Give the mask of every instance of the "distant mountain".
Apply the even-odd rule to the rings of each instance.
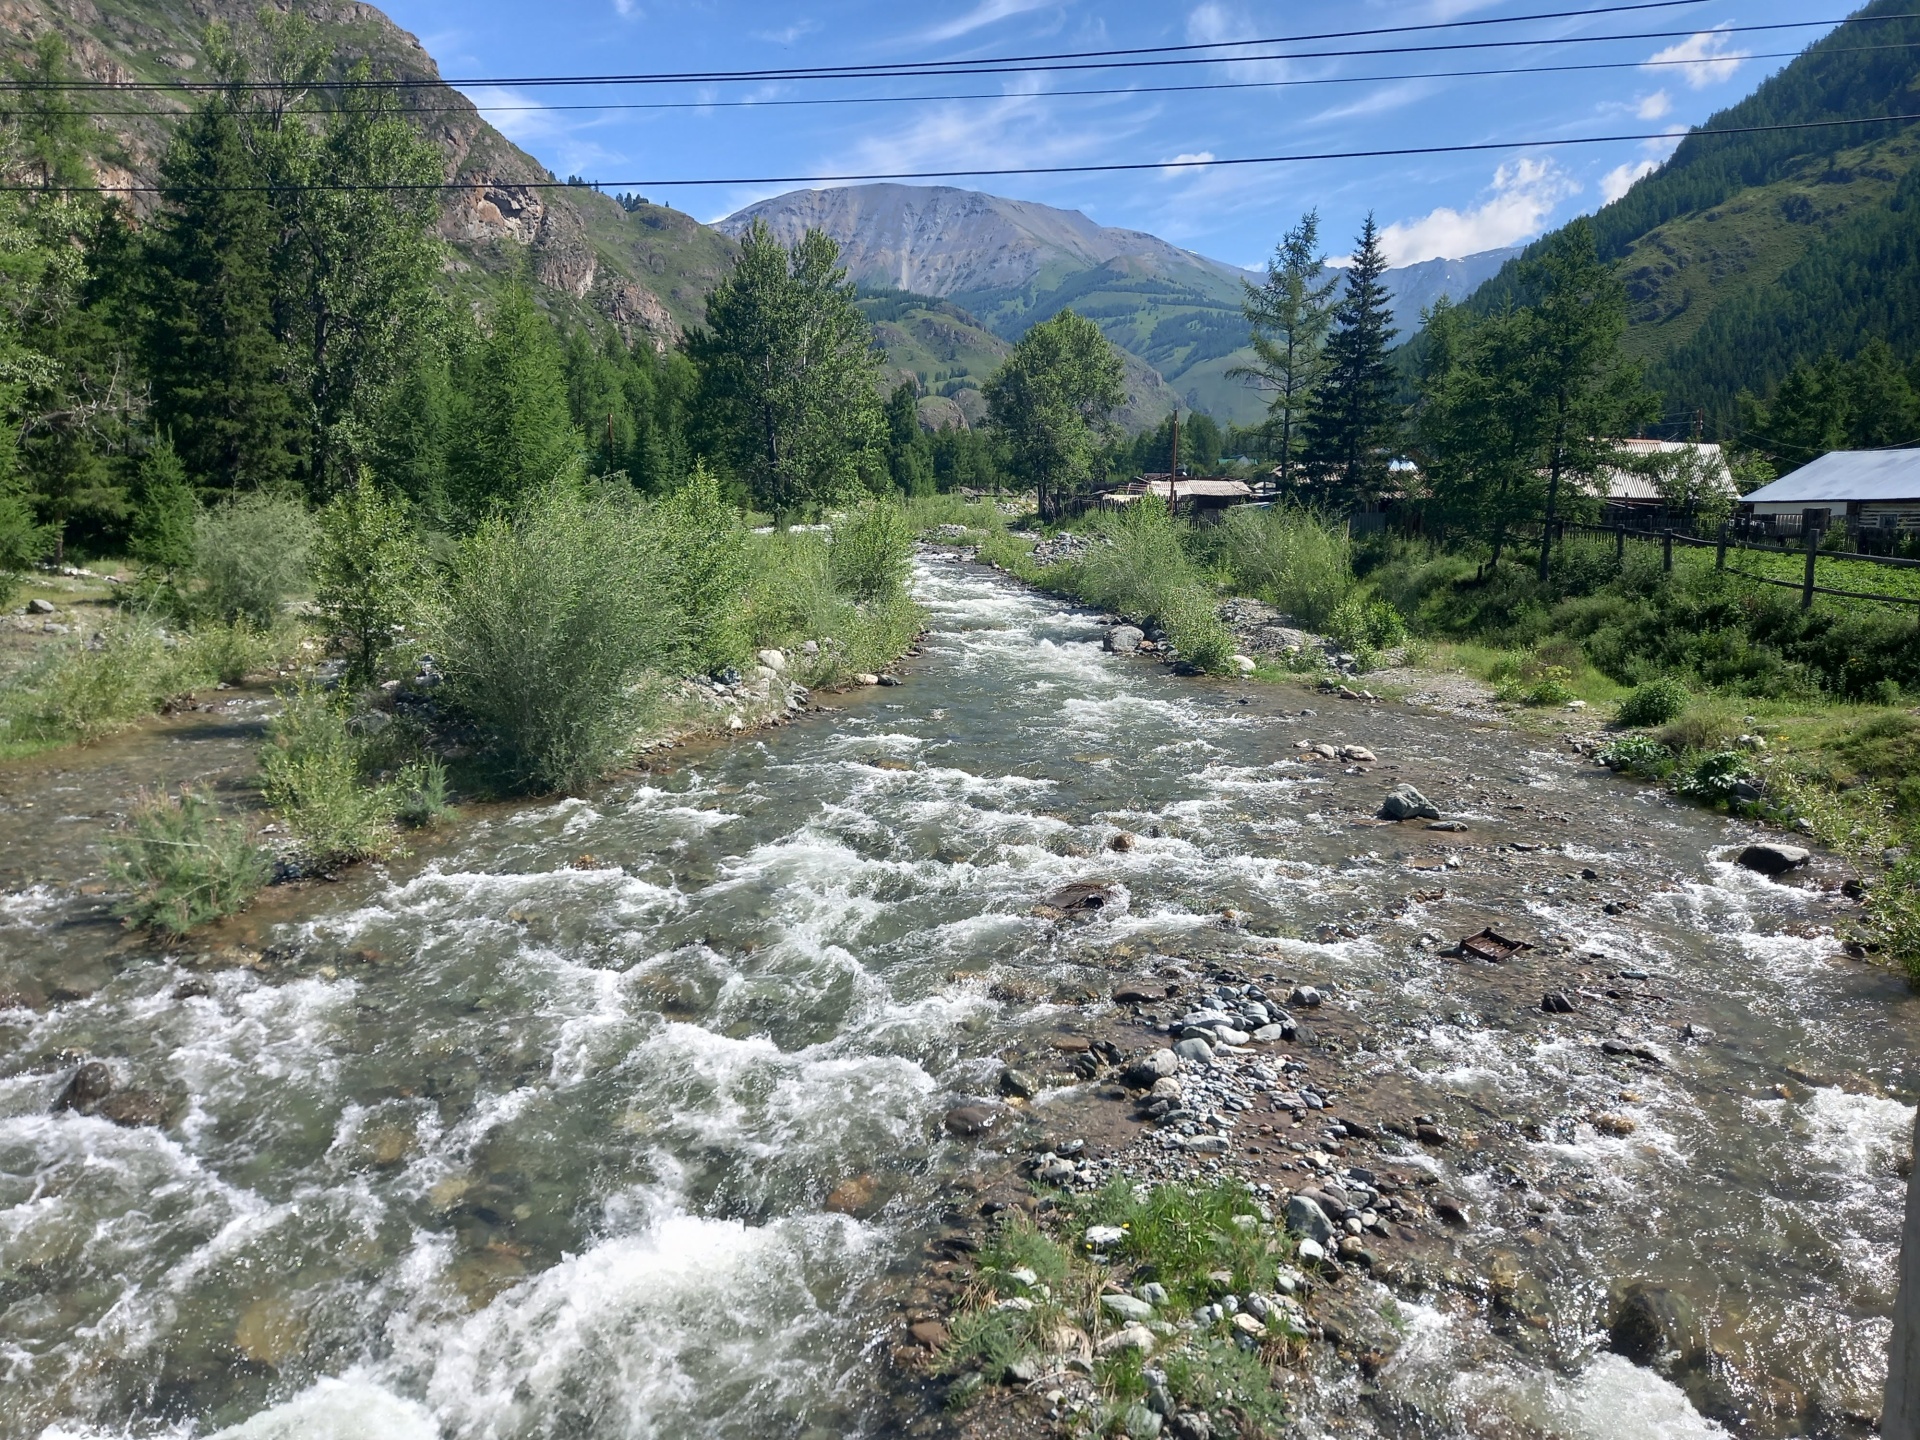
[[[1830,349],[1848,357],[1870,338],[1885,338],[1904,361],[1920,356],[1920,125],[1894,122],[1727,135],[1690,134],[1665,164],[1590,218],[1602,256],[1620,265],[1629,296],[1628,349],[1647,362],[1650,381],[1664,394],[1670,423],[1685,427],[1699,410],[1716,436],[1735,433],[1740,391],[1766,395],[1797,364]],[[1841,121],[1920,112],[1920,19],[1890,18],[1872,26],[1874,46],[1862,47],[1853,26],[1815,44],[1738,104],[1711,117],[1708,130]],[[1494,305],[1518,291],[1517,277],[1508,270],[1471,297],[1475,307]],[[1908,18],[1913,9],[1902,0],[1876,0],[1856,14]]]
[[[946,304],[968,324],[1007,343],[1066,307],[1093,320],[1130,359],[1127,424],[1154,425],[1176,404],[1207,410],[1220,420],[1248,423],[1264,415],[1264,397],[1225,373],[1251,359],[1241,307],[1244,283],[1261,277],[1139,231],[1101,226],[1081,213],[950,186],[873,185],[797,191],[758,202],[719,222],[717,228],[736,237],[758,218],[785,244],[816,228],[836,239],[852,279],[874,294],[905,292]],[[1388,272],[1403,335],[1418,327],[1419,312],[1442,294],[1461,297],[1498,270],[1512,251],[1495,251],[1458,260],[1434,260]],[[936,363],[893,330],[882,330],[891,363],[937,393],[956,395],[986,379],[955,356]],[[924,331],[960,322],[924,306],[915,324]]]
[[[665,345],[703,317],[705,296],[732,261],[733,242],[681,213],[649,204],[628,212],[612,199],[587,188],[531,188],[556,177],[487,122],[462,94],[437,84],[410,91],[416,102],[436,108],[428,133],[445,155],[447,179],[462,182],[442,203],[440,230],[456,251],[455,288],[483,290],[508,276],[531,272],[550,308],[616,325],[625,335]],[[7,0],[0,55],[19,56],[48,29],[65,37],[76,68],[87,79],[121,81],[187,79],[205,71],[205,26],[222,20],[243,40],[257,32],[258,0]],[[351,0],[312,0],[300,7],[338,52],[340,68],[363,56],[381,73],[404,79],[438,81],[438,67],[416,39],[371,5]],[[100,118],[94,165],[103,183],[154,183],[172,125],[185,112],[186,102],[170,92],[127,92],[118,108],[137,112]]]

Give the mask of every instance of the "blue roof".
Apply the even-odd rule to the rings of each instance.
[[[1920,449],[1863,451],[1834,451],[1822,456],[1786,476],[1740,498],[1742,503],[1841,503],[1851,501],[1920,501]]]

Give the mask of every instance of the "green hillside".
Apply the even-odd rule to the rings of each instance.
[[[1915,234],[1915,159],[1920,156],[1920,126],[1882,123],[1728,136],[1695,133],[1684,139],[1669,162],[1591,218],[1600,253],[1621,265],[1631,305],[1627,349],[1644,361],[1672,419],[1703,410],[1714,434],[1732,435],[1740,391],[1766,395],[1794,365],[1830,349],[1849,356],[1871,337],[1884,337],[1903,358],[1920,351],[1920,237]],[[1746,99],[1709,119],[1708,130],[1920,113],[1920,49],[1865,47],[1920,46],[1920,19],[1903,18],[1867,27],[1848,27],[1813,46]],[[1490,307],[1515,292],[1512,266],[1473,295],[1475,307]],[[1909,16],[1901,0],[1876,0],[1857,14]]]

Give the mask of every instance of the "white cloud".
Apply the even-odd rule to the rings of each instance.
[[[1416,220],[1397,222],[1382,229],[1381,242],[1390,264],[1398,266],[1436,258],[1458,258],[1481,251],[1510,245],[1538,234],[1556,205],[1580,190],[1579,184],[1551,158],[1523,158],[1502,164],[1495,172],[1489,196],[1480,204],[1463,211],[1443,206]]]
[[[1600,181],[1603,203],[1610,203],[1623,197],[1636,181],[1658,169],[1658,162],[1648,159],[1637,162],[1626,162],[1607,172]]]
[[[1162,170],[1162,174],[1169,177],[1184,174],[1195,173],[1198,168],[1217,159],[1213,152],[1206,151],[1177,154]]]
[[[1670,112],[1672,105],[1670,98],[1664,89],[1643,97],[1638,101],[1635,111],[1637,118],[1648,121],[1658,120]]]
[[[1723,25],[1712,30],[1698,32],[1684,40],[1655,53],[1647,63],[1668,66],[1678,62],[1677,68],[1691,88],[1700,89],[1732,77],[1749,51],[1728,49],[1727,27]]]
[[[631,18],[641,13],[633,0],[613,0],[613,6],[618,15],[624,18]]]
[[[590,112],[558,112],[510,88],[488,86],[464,91],[482,115],[518,146],[542,157],[561,176],[576,173],[593,178],[625,164],[624,156],[593,141],[584,132],[603,127],[607,120]]]
[[[1059,0],[981,0],[973,9],[965,14],[920,32],[917,39],[938,41],[955,39],[1004,19],[1054,6]]]

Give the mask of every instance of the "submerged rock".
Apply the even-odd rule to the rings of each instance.
[[[1670,1374],[1699,1367],[1706,1359],[1705,1335],[1689,1301],[1674,1289],[1638,1280],[1616,1292],[1608,1327],[1609,1348],[1634,1363]]]

